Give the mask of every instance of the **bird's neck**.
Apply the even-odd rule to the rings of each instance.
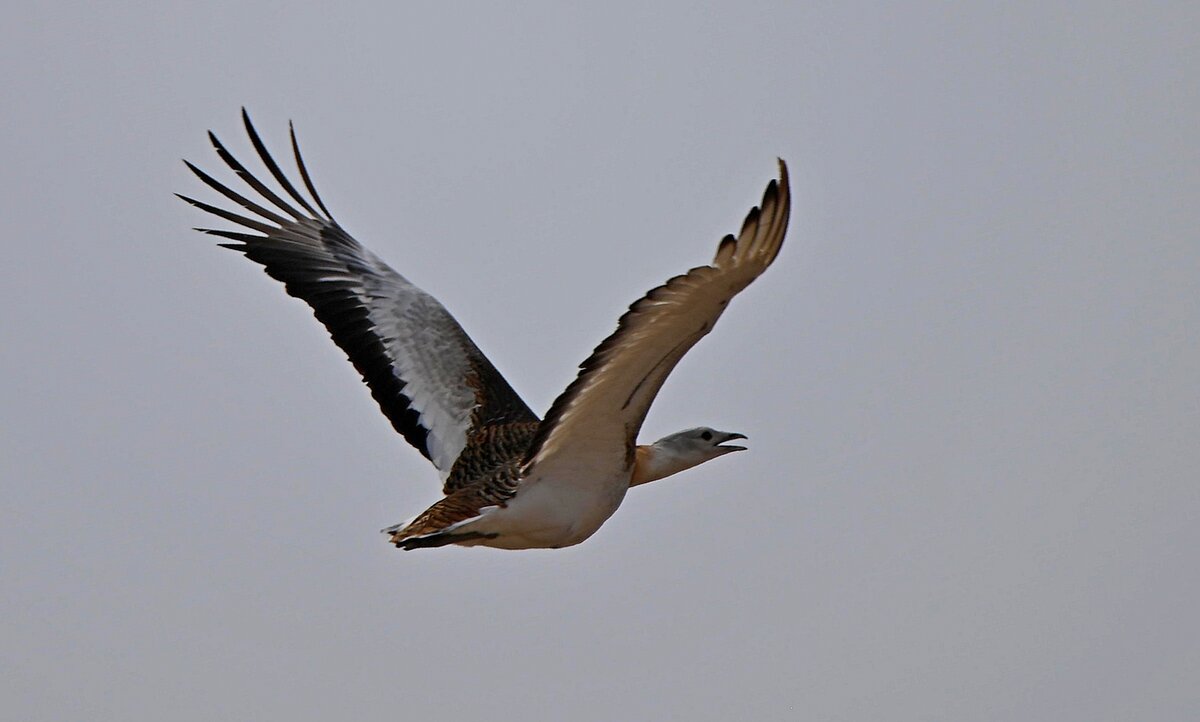
[[[635,460],[633,472],[630,483],[631,487],[650,482],[672,475],[695,465],[695,463],[683,458],[679,454],[654,444],[649,445],[638,445],[635,450]]]

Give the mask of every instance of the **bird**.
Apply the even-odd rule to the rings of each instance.
[[[277,189],[249,171],[210,130],[207,136],[218,156],[256,197],[248,198],[184,159],[185,166],[212,190],[241,209],[236,212],[177,193],[181,200],[240,229],[195,228],[259,265],[291,295],[304,301],[350,360],[395,430],[433,464],[441,477],[443,497],[412,520],[381,530],[397,548],[408,550],[456,545],[507,549],[564,548],[586,541],[620,506],[628,490],[747,448],[729,443],[747,436],[702,426],[673,433],[647,445],[636,441],[649,408],[671,371],[698,340],[710,332],[732,298],[762,274],[778,255],[787,231],[791,200],[786,162],[778,158],[778,178],[768,182],[759,205],[749,210],[738,233],[720,239],[713,261],[673,277],[643,295],[618,319],[617,328],[580,364],[577,375],[540,420],[441,303],[402,276],[345,231],[321,200],[301,155],[294,125],[288,121],[291,150],[306,196],[275,162],[243,107],[242,121],[250,142]]]

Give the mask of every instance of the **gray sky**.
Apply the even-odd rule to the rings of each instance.
[[[293,4],[225,2],[187,8],[129,3],[23,3],[0,26],[4,335],[0,353],[4,422],[0,443],[0,704],[18,720],[459,719],[1184,720],[1200,710],[1200,444],[1200,155],[1196,3],[880,4],[463,5],[414,3],[306,10]],[[630,301],[667,277],[703,262],[757,200],[780,155],[791,163],[796,201],[783,254],[673,374],[647,421],[646,438],[702,423],[749,434],[751,449],[635,492],[587,544],[551,553],[454,548],[401,554],[376,531],[419,512],[438,496],[435,471],[391,430],[350,367],[303,306],[251,264],[187,229],[207,221],[169,192],[208,195],[177,159],[219,169],[203,133],[211,128],[244,153],[237,111],[245,103],[271,147],[283,150],[292,117],[323,198],[348,230],[451,309],[533,408],[543,411]]]

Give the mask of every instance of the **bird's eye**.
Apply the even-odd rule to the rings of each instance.
[[[702,440],[712,440],[713,436],[712,432],[708,431],[704,431],[701,435]]]

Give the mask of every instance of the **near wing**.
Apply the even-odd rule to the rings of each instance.
[[[525,467],[525,476],[532,484],[543,478],[568,479],[575,470],[602,467],[629,455],[650,406],[664,381],[681,358],[702,337],[710,331],[732,297],[745,288],[773,262],[785,237],[790,209],[790,194],[786,164],[779,160],[780,178],[767,186],[760,205],[749,212],[737,237],[727,235],[720,243],[712,265],[694,268],[645,294],[620,318],[617,330],[602,342],[582,364],[580,374],[552,404],[530,448]]]
[[[292,147],[300,176],[316,208],[295,188],[269,154],[243,108],[244,126],[261,160],[287,196],[304,211],[297,209],[248,171],[210,131],[209,137],[220,158],[258,195],[255,201],[240,195],[186,161],[187,166],[207,185],[259,218],[247,217],[179,195],[187,203],[260,234],[208,229],[196,229],[236,242],[221,245],[239,251],[265,268],[266,273],[285,284],[286,292],[305,301],[355,366],[393,426],[447,478],[469,435],[484,426],[514,422],[537,423],[537,418],[438,301],[403,278],[344,231],[332,217],[313,186],[290,126]]]

